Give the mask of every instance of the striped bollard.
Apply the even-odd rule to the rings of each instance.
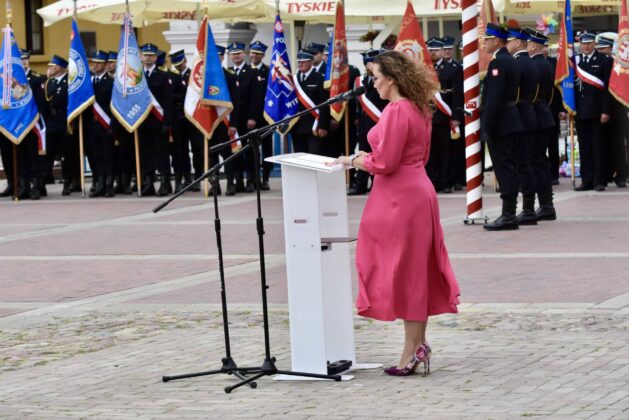
[[[478,39],[477,16],[477,0],[462,0],[463,52],[464,85],[465,133],[465,144],[467,195],[467,215],[463,222],[467,224],[480,220],[487,222],[487,217],[483,216],[482,205],[482,184],[483,176],[481,158],[482,149],[480,139],[480,91]]]

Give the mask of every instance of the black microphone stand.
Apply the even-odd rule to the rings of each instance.
[[[211,168],[184,188],[164,202],[154,208],[153,212],[157,213],[193,186],[208,177],[213,177],[214,190],[215,228],[219,257],[219,269],[221,281],[221,295],[226,351],[226,357],[222,359],[223,364],[221,369],[173,376],[163,376],[164,383],[171,380],[222,373],[231,374],[241,379],[239,383],[225,388],[226,394],[248,383],[254,389],[257,385],[254,381],[264,376],[279,374],[290,376],[298,376],[341,381],[341,375],[330,375],[280,370],[275,365],[276,358],[271,356],[268,314],[267,288],[264,247],[264,225],[261,208],[260,171],[260,147],[263,139],[273,133],[277,127],[284,132],[290,121],[312,111],[352,97],[352,92],[362,92],[359,90],[354,90],[332,98],[320,104],[277,122],[251,131],[238,139],[230,140],[216,145],[210,148],[210,152],[215,152],[238,141],[248,140],[247,144],[239,151]],[[222,260],[222,246],[220,232],[220,220],[218,212],[217,186],[218,180],[217,173],[220,168],[237,157],[243,155],[247,150],[251,150],[254,156],[254,183],[256,191],[257,214],[256,223],[260,262],[260,270],[264,334],[265,344],[265,359],[260,367],[238,367],[231,357],[228,324],[226,295],[225,291],[224,272]],[[248,373],[256,374],[250,377],[244,377]]]

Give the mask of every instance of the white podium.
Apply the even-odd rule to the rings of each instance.
[[[264,160],[282,165],[282,182],[289,312],[292,367],[292,371],[324,374],[328,373],[327,363],[343,360],[352,360],[352,369],[381,367],[374,364],[356,365],[352,309],[353,305],[349,246],[353,239],[349,238],[347,199],[343,164],[329,167],[324,164],[334,159],[302,152],[271,157]],[[300,377],[280,377],[276,379],[296,380]],[[343,375],[344,380],[353,379],[352,375]]]

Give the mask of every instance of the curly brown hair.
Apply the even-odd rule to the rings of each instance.
[[[395,82],[401,95],[413,102],[423,114],[430,117],[430,102],[439,88],[426,67],[422,64],[417,64],[411,60],[408,56],[398,51],[386,51],[376,56],[374,63],[378,65],[380,71],[384,76],[391,77]]]

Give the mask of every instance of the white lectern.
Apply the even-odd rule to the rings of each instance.
[[[292,370],[322,374],[328,374],[327,363],[343,360],[352,360],[352,369],[380,367],[380,365],[356,365],[352,311],[353,303],[350,262],[348,215],[344,168],[342,164],[329,167],[324,164],[333,160],[327,157],[303,153],[295,153],[267,158],[266,161],[282,164],[282,181],[291,348]],[[282,379],[294,380],[299,378],[287,377]],[[343,379],[352,379],[353,377],[345,375]]]

